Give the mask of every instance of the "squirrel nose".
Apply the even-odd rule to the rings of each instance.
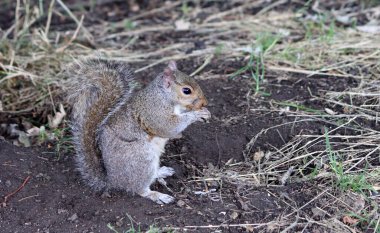
[[[206,98],[202,98],[202,103],[203,101],[202,106],[203,107],[204,107],[208,105],[208,102]]]
[[[196,99],[193,104],[194,104],[195,109],[199,109],[203,107],[207,106],[208,103],[207,100],[203,97]]]

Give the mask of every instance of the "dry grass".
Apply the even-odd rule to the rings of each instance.
[[[379,34],[365,33],[352,26],[355,19],[364,21],[379,20],[379,7],[357,5],[350,1],[311,1],[313,5],[295,10],[284,10],[281,6],[289,1],[277,1],[269,5],[264,1],[233,1],[226,11],[218,11],[215,6],[201,8],[196,4],[189,6],[179,2],[173,2],[116,23],[105,22],[84,26],[85,19],[80,12],[71,12],[62,0],[52,1],[47,11],[42,12],[40,8],[25,1],[17,1],[15,24],[10,28],[0,32],[0,112],[14,116],[40,117],[38,124],[46,123],[48,114],[53,114],[59,103],[69,107],[62,99],[67,79],[60,74],[65,65],[75,57],[94,54],[94,47],[113,59],[126,61],[141,66],[136,72],[141,72],[171,60],[189,60],[196,65],[194,75],[198,73],[200,79],[227,77],[215,70],[205,74],[201,72],[210,62],[235,61],[238,57],[248,61],[252,55],[261,55],[265,66],[265,72],[330,76],[356,79],[357,87],[340,92],[327,92],[323,95],[314,97],[314,101],[320,101],[326,108],[317,114],[295,108],[286,109],[285,114],[296,118],[292,124],[307,121],[323,122],[328,127],[322,135],[299,134],[283,146],[269,151],[255,151],[255,141],[268,130],[276,130],[277,126],[264,130],[250,141],[245,150],[246,162],[228,163],[221,169],[212,169],[191,182],[223,181],[240,186],[252,186],[280,184],[302,181],[318,180],[321,187],[329,187],[320,191],[313,201],[323,198],[336,204],[336,209],[332,212],[328,206],[320,206],[321,210],[329,213],[328,217],[318,221],[312,220],[302,212],[302,207],[292,207],[295,211],[282,219],[269,224],[274,229],[280,229],[286,232],[296,227],[306,228],[314,224],[341,232],[353,232],[357,230],[380,232],[379,211],[375,206],[379,204],[380,176],[380,134],[379,130],[380,90],[380,45]],[[62,30],[56,25],[52,27],[52,19],[63,15],[74,22],[72,30]],[[354,211],[362,223],[349,226],[343,223],[342,217]],[[364,205],[356,209],[350,207],[350,200],[364,200]],[[240,227],[251,227],[261,230],[262,224],[236,224]],[[172,20],[150,20],[157,13]],[[283,106],[274,104],[271,111],[282,111]],[[198,20],[202,12],[208,15],[206,19]],[[45,19],[43,26],[37,26],[36,21]],[[258,8],[262,9],[254,14],[248,13]],[[205,46],[196,46],[200,40]],[[331,12],[327,7],[339,9]],[[294,5],[300,6],[297,0]],[[203,226],[210,229],[215,227]]]

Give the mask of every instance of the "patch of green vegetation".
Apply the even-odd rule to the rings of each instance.
[[[275,46],[277,42],[281,39],[279,35],[275,35],[271,33],[263,33],[259,34],[256,41],[257,45],[256,45],[262,52],[264,54],[268,52]]]
[[[0,80],[8,75],[8,73],[4,71],[0,70]]]
[[[321,41],[325,42],[330,43],[335,36],[336,34],[336,28],[335,21],[333,20],[328,23],[327,19],[332,17],[328,17],[325,15],[321,15],[321,14],[317,16],[317,20],[314,21],[310,20],[305,21],[307,22],[302,22],[304,26],[305,30],[305,38],[309,40],[317,38]]]
[[[181,8],[182,14],[184,15],[188,15],[190,12],[190,6],[189,8],[188,3],[187,1],[183,1]]]
[[[126,230],[122,231],[118,231],[112,224],[108,223],[107,226],[112,232],[117,233],[150,233],[158,233],[163,232],[159,229],[161,228],[156,227],[153,225],[151,225],[147,231],[142,231],[139,225],[137,229],[136,230],[132,223],[130,228]]]
[[[299,174],[303,177],[306,177],[311,180],[313,179],[319,174],[320,168],[319,166],[316,166],[312,168],[305,166],[301,167],[299,167],[298,170]],[[307,159],[304,159],[303,164],[307,164],[308,163]]]
[[[350,55],[355,53],[357,51],[355,49],[351,48],[346,48],[341,51],[343,51],[342,54],[345,55]],[[342,96],[339,98],[343,98],[343,96]]]
[[[303,50],[301,49],[296,48],[289,46],[288,46],[280,52],[279,51],[278,56],[282,59],[289,61],[294,64],[296,64],[299,62],[301,55],[303,52]]]
[[[319,171],[318,167],[314,167],[312,171],[309,175],[311,178],[315,178],[319,173]]]
[[[132,21],[128,19],[125,19],[123,22],[124,28],[127,30],[132,30],[134,29],[136,25],[135,22]]]
[[[72,138],[66,135],[69,130],[69,128],[57,128],[53,130],[54,139],[55,138],[56,140],[55,149],[59,159],[63,151],[63,153],[69,152],[73,152],[74,150],[74,148],[72,144]]]
[[[373,189],[371,185],[367,182],[367,179],[365,173],[357,174],[353,175],[347,174],[344,172],[343,163],[339,161],[338,160],[339,156],[338,153],[334,152],[330,143],[330,141],[327,128],[325,128],[325,138],[326,148],[330,162],[329,163],[331,169],[335,174],[337,178],[337,185],[340,189],[344,191],[351,190],[355,192],[362,193],[364,193],[364,191],[371,190]]]
[[[220,44],[216,46],[214,52],[215,55],[217,56],[221,55],[224,47],[224,44]]]
[[[380,5],[380,0],[359,0],[360,4],[361,4],[362,8],[374,7]]]
[[[298,110],[302,110],[303,111],[317,114],[322,115],[323,113],[323,111],[307,107],[303,105],[292,102],[289,102],[285,101],[283,102],[273,102],[276,104],[283,106],[287,106],[295,108]]]
[[[162,232],[162,230],[154,225],[154,224],[150,226],[148,230],[145,231],[141,229],[140,225],[137,226],[137,228],[135,228],[134,221],[130,215],[128,214],[126,214],[128,218],[130,221],[130,228],[126,230],[120,231],[119,231],[110,223],[107,224],[107,227],[114,233],[143,233],[141,232],[150,233],[158,233]],[[164,231],[167,232],[172,232],[174,231],[166,230]]]
[[[261,90],[261,84],[264,80],[265,76],[265,69],[264,60],[266,53],[270,51],[275,45],[279,41],[280,37],[278,35],[274,35],[270,33],[263,33],[259,34],[256,40],[256,44],[252,45],[251,49],[250,54],[249,60],[247,64],[233,73],[232,73],[230,77],[233,78],[245,72],[249,72],[252,78],[255,82],[254,90],[256,94],[261,94],[267,96],[271,94]]]
[[[354,225],[360,226],[359,227],[367,230],[364,232],[369,232],[380,233],[380,216],[378,216],[374,218],[374,212],[376,211],[369,211],[365,209],[358,213],[350,212],[347,216],[353,217],[359,221]],[[378,209],[377,203],[372,203],[374,204],[369,207],[375,210],[379,210]]]
[[[297,9],[297,13],[303,14],[307,12],[307,11],[310,7],[312,2],[313,2],[312,0],[308,0],[298,11]]]
[[[41,126],[40,129],[39,133],[38,138],[39,143],[43,143],[44,142],[48,139],[48,135],[44,126]]]

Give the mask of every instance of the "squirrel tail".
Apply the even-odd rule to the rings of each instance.
[[[132,91],[131,82],[133,79],[133,74],[128,65],[123,62],[107,60],[108,59],[100,58],[82,58],[72,63],[67,69],[67,73],[69,78],[68,99],[73,104],[71,126],[73,135],[74,147],[77,153],[76,158],[77,167],[86,183],[96,191],[100,191],[107,188],[106,175],[106,170],[102,161],[101,152],[97,143],[97,133],[101,125],[114,109],[117,108],[119,102],[129,97]]]

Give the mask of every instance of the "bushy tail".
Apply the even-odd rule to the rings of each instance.
[[[69,78],[69,84],[68,93],[69,100],[73,105],[71,126],[75,144],[77,166],[83,178],[94,190],[99,191],[106,188],[106,172],[101,157],[101,153],[97,144],[97,132],[100,125],[107,116],[117,105],[123,99],[127,99],[131,92],[130,83],[133,79],[133,75],[128,65],[122,62],[108,60],[101,58],[83,58],[74,62],[67,68],[66,72]]]

